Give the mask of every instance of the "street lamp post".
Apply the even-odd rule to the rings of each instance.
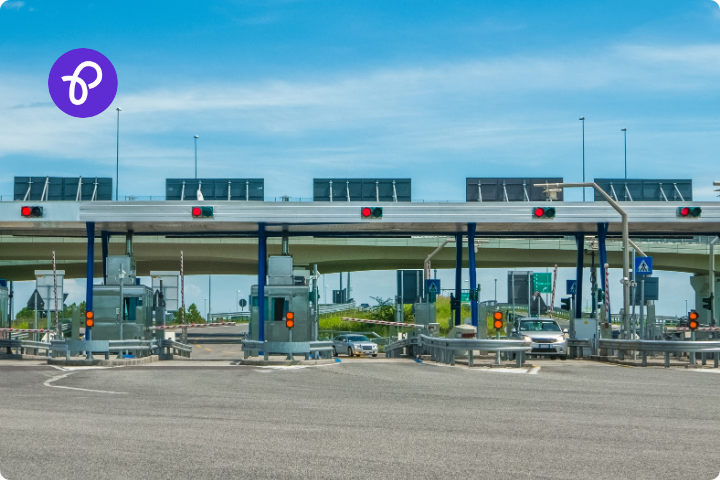
[[[194,136],[195,144],[195,179],[197,179],[197,140],[199,136],[197,135]]]
[[[624,134],[624,156],[625,174],[625,178],[627,181],[627,130],[626,128],[622,128],[621,130]]]
[[[495,287],[495,293],[494,298],[496,304],[497,302],[497,279],[494,279]]]
[[[582,121],[582,169],[583,171],[582,178],[583,184],[585,181],[585,141],[584,126],[585,118],[584,116],[579,118],[580,121]],[[583,201],[585,201],[585,188],[583,188]]]
[[[117,115],[117,130],[116,153],[116,201],[118,201],[119,181],[119,115],[122,110],[120,107],[116,107]]]
[[[630,259],[629,258],[629,229],[627,213],[601,188],[595,182],[584,182],[582,183],[566,183],[544,184],[536,184],[535,187],[550,188],[573,188],[578,187],[582,188],[591,187],[601,194],[606,201],[621,215],[622,221],[623,259],[623,279],[622,279],[624,299],[623,300],[623,322],[625,329],[626,338],[630,338],[629,311],[629,306],[630,296],[629,291],[630,287],[629,272]]]
[[[241,290],[237,290],[236,295],[236,308],[240,307],[239,306],[239,295],[241,292]]]

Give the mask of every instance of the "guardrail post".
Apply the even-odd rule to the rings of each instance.
[[[697,364],[696,363],[696,356],[695,352],[690,352],[689,355],[690,364],[693,365]],[[693,331],[691,335],[691,340],[693,343],[696,339],[695,332]]]
[[[714,368],[719,368],[719,359],[718,352],[714,352],[713,359],[714,357]]]
[[[519,368],[522,366],[523,362],[523,358],[524,352],[518,352],[516,355],[516,367]]]
[[[469,367],[473,367],[473,350],[468,350],[468,365]]]
[[[454,366],[456,364],[455,359],[455,350],[451,350],[450,353],[450,365]]]
[[[643,367],[647,367],[647,352],[643,350],[641,353],[642,353],[642,365]]]
[[[665,352],[665,368],[669,368],[670,364],[670,352]]]

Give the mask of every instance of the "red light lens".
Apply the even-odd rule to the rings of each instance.
[[[31,208],[27,206],[25,206],[21,208],[21,215],[26,217],[30,216],[31,212]]]
[[[192,210],[192,216],[197,217],[201,216],[201,208],[197,207],[194,207]]]
[[[542,217],[545,213],[545,210],[542,208],[536,208],[534,211],[534,216],[538,217]]]
[[[362,209],[361,214],[364,217],[370,217],[372,212],[370,208],[366,207]]]
[[[681,210],[681,216],[688,216],[690,213],[690,208],[686,207],[683,207]]]

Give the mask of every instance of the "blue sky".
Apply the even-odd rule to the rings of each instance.
[[[412,176],[414,198],[430,200],[463,200],[465,176],[564,176],[568,181],[582,178],[581,115],[586,117],[587,178],[623,175],[623,127],[628,129],[629,176],[693,178],[696,199],[715,199],[711,180],[720,180],[720,117],[720,8],[712,0],[579,2],[575,1],[362,1],[91,2],[26,0],[5,2],[0,8],[0,161],[4,174],[0,179],[0,195],[11,195],[13,175],[115,176],[115,106],[122,107],[120,134],[120,195],[164,195],[164,178],[193,176],[193,135],[198,135],[200,177],[265,177],[267,196],[311,197],[313,176]],[[95,49],[106,55],[118,69],[119,89],[114,105],[93,119],[67,117],[52,104],[47,89],[47,75],[54,61],[66,51],[82,47]],[[573,190],[566,198],[579,199],[582,193]]]

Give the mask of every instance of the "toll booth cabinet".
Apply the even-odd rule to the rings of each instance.
[[[274,342],[290,342],[290,333],[285,324],[285,319],[288,312],[294,312],[294,326],[292,330],[292,342],[308,342],[317,340],[317,329],[315,323],[315,313],[311,308],[310,298],[312,289],[307,284],[307,278],[293,275],[293,268],[292,257],[286,256],[271,256],[268,260],[268,273],[267,284],[264,288],[264,340]],[[259,340],[260,325],[258,291],[258,286],[251,286],[251,315],[250,336],[252,340]]]
[[[152,289],[143,285],[123,285],[122,292],[122,314],[123,322],[122,340],[143,339],[153,339],[152,331],[147,329],[152,325]],[[92,340],[121,340],[120,331],[121,306],[120,299],[120,285],[94,285],[93,290],[93,308],[95,316],[95,325],[92,330]]]

